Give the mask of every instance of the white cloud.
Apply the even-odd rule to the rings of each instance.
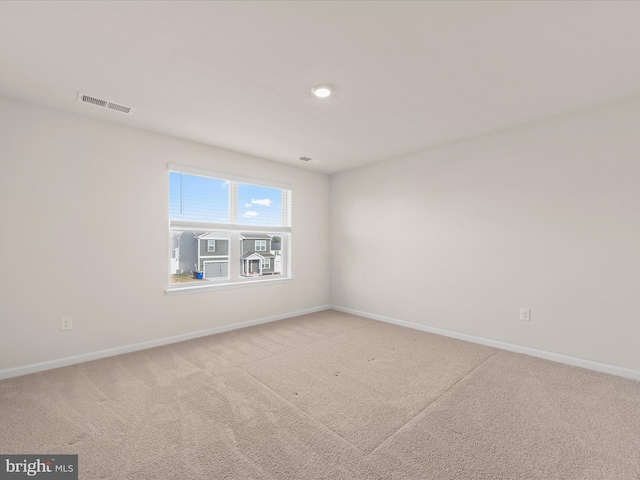
[[[269,207],[270,206],[272,202],[271,199],[265,198],[267,199],[252,199],[252,204],[255,204]]]
[[[251,203],[247,203],[246,202],[245,207],[250,207],[253,205]]]
[[[248,211],[243,214],[243,217],[248,218],[250,218],[255,217],[259,215],[257,212],[253,211]]]

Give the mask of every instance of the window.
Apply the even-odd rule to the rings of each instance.
[[[197,287],[216,287],[222,284],[243,284],[259,281],[272,281],[291,278],[291,267],[289,249],[291,238],[291,189],[286,185],[214,173],[187,167],[169,165],[170,267],[169,291]]]

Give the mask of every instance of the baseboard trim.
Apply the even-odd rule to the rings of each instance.
[[[302,315],[330,309],[331,305],[320,306],[252,320],[240,322],[228,325],[148,341],[77,355],[55,360],[0,370],[0,380],[29,374],[113,356],[156,347],[234,330],[271,322]]]
[[[410,328],[467,341],[517,353],[524,354],[578,367],[640,381],[640,371],[620,366],[612,365],[590,360],[519,345],[439,328],[379,315],[348,308],[333,305],[329,308],[339,311]]]

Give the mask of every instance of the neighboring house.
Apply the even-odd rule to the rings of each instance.
[[[229,274],[229,241],[226,235],[216,232],[174,231],[172,236],[171,274],[187,274],[195,271],[202,272],[204,279],[227,278]],[[273,241],[270,235],[258,233],[241,233],[241,276],[251,276],[280,274],[282,269],[281,243]]]
[[[241,243],[241,276],[270,275],[281,272],[275,269],[276,257],[272,252],[272,237],[266,234],[252,233],[240,233]]]
[[[174,231],[172,236],[171,274],[184,274],[196,271],[203,272],[203,278],[215,278],[228,276],[229,255],[228,250],[228,238],[214,232]]]
[[[174,231],[172,233],[171,274],[180,274],[189,273],[197,269],[198,256],[197,233],[190,231]]]
[[[207,279],[223,277],[228,277],[229,271],[229,241],[227,237],[215,232],[204,232],[197,235],[198,242],[197,247],[197,270],[203,272],[203,278]]]

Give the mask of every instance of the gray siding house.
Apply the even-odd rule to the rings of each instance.
[[[241,255],[240,259],[241,265],[241,276],[271,275],[278,273],[275,269],[276,257],[272,252],[272,237],[266,234],[254,233],[240,233],[241,245]]]
[[[194,272],[202,272],[203,279],[210,279],[229,278],[229,239],[224,233],[215,232],[174,231],[172,236],[171,274],[182,274]],[[258,233],[241,233],[240,270],[242,276],[272,275],[281,273],[281,254],[279,242],[272,243],[272,237],[266,234]]]
[[[205,232],[198,235],[197,254],[198,262],[197,260],[198,271],[203,272],[203,279],[209,279],[218,278],[222,277],[226,278],[229,274],[229,242],[227,237],[215,232]]]
[[[216,232],[174,231],[172,236],[171,274],[181,274],[195,272],[203,272],[203,278],[208,279],[228,277],[229,253],[229,242],[227,238]]]

